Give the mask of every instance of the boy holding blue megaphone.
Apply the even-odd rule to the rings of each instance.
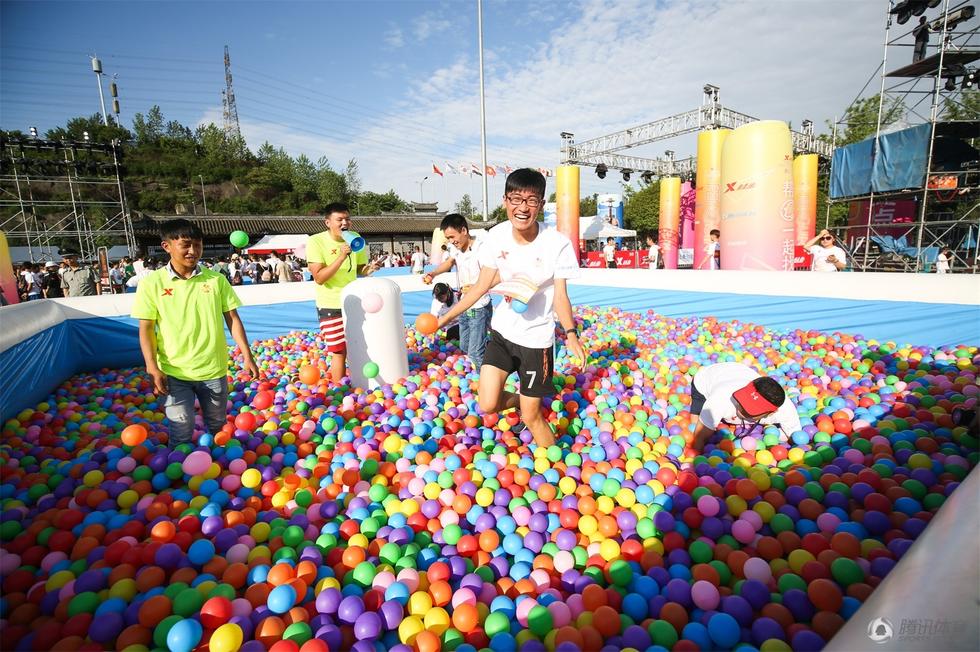
[[[311,236],[307,246],[307,257],[308,267],[316,286],[316,303],[321,334],[331,358],[329,369],[331,380],[338,383],[342,380],[345,371],[347,350],[343,321],[341,294],[344,287],[360,276],[368,276],[377,269],[369,263],[365,239],[350,229],[351,220],[348,206],[340,202],[328,204],[325,210],[326,231]]]

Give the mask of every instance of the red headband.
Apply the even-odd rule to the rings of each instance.
[[[744,387],[738,390],[733,394],[733,398],[739,405],[747,416],[755,418],[777,411],[778,407],[763,397],[755,387],[753,380]]]

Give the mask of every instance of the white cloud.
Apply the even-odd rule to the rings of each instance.
[[[439,16],[432,12],[427,12],[413,21],[413,34],[418,41],[424,41],[432,36],[447,30],[452,26],[451,21]]]
[[[761,118],[780,119],[797,124],[810,117],[822,131],[825,120],[840,115],[880,61],[883,13],[880,3],[839,0],[660,2],[637,0],[582,1],[579,14],[567,17],[568,5],[560,5],[564,18],[550,25],[539,19],[541,38],[533,42],[486,40],[486,95],[488,152],[491,163],[555,167],[559,162],[559,131],[571,131],[581,141],[698,107],[704,82],[719,85],[724,106]],[[420,179],[431,173],[431,162],[479,162],[479,73],[470,42],[443,59],[444,65],[431,70],[400,70],[398,79],[410,82],[399,104],[377,109],[398,115],[366,119],[354,137],[320,137],[297,133],[274,123],[241,125],[251,145],[257,144],[250,134],[282,144],[293,153],[327,152],[335,164],[356,156],[366,189],[385,191],[392,188],[405,198],[418,199]],[[442,209],[450,209],[464,192],[480,198],[478,180],[450,175],[424,183],[425,199],[438,199]],[[657,142],[632,153],[655,157],[672,148],[680,158],[694,154],[693,138]],[[485,32],[499,35],[516,6],[484,3]],[[601,182],[587,169],[582,172],[582,193],[619,191],[616,174]],[[433,16],[423,15],[412,25],[412,35],[425,39],[449,27]],[[502,193],[502,178],[491,181],[491,208]],[[405,38],[397,27],[385,33],[386,43]],[[546,5],[535,10],[559,14],[559,5]],[[334,132],[326,120],[314,131]]]
[[[401,48],[404,44],[404,36],[402,30],[397,27],[393,27],[384,34],[384,40],[385,44],[392,48]]]

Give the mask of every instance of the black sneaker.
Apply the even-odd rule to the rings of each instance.
[[[523,421],[519,421],[511,427],[510,432],[516,435],[518,435],[524,431],[527,427]]]

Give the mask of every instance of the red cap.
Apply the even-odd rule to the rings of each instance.
[[[762,396],[756,388],[753,380],[744,387],[733,393],[733,398],[739,405],[747,416],[754,418],[762,416],[776,411],[779,408]]]

